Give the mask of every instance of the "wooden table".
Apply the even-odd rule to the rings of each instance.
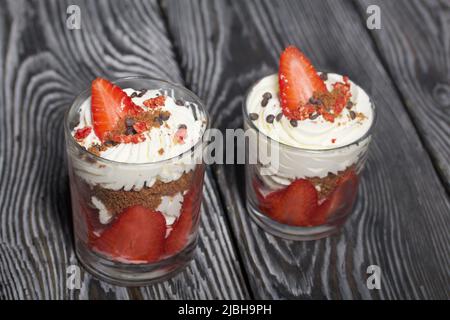
[[[234,299],[238,298],[313,299],[450,299],[450,6],[447,0],[383,1],[330,1],[220,0],[186,1],[175,0],[149,1],[0,1],[0,276],[0,298],[5,299]],[[66,267],[77,263],[72,242],[70,201],[63,132],[63,116],[74,97],[97,76],[114,78],[137,74],[167,79],[185,85],[204,99],[218,129],[242,127],[240,107],[245,92],[255,80],[276,70],[279,52],[290,43],[299,46],[320,69],[346,74],[369,91],[379,113],[368,161],[354,213],[341,234],[320,241],[304,242],[287,241],[268,235],[250,221],[244,206],[243,166],[212,166],[208,172],[204,192],[200,240],[195,259],[186,270],[171,280],[153,286],[134,288],[111,286],[83,272],[81,290],[69,290],[66,286]],[[377,4],[381,11],[381,29],[369,30],[366,26],[367,6]],[[381,269],[381,290],[369,290],[366,285],[368,265],[378,265]],[[67,7],[75,3],[81,10],[81,30],[66,28]]]

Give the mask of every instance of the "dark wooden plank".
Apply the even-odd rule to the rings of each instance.
[[[182,82],[157,1],[33,1],[7,1],[0,6],[0,130],[0,299],[119,299],[142,298],[149,299],[246,298],[248,295],[230,238],[230,233],[210,171],[205,182],[200,241],[195,258],[186,270],[171,280],[152,286],[129,289],[109,285],[94,279],[86,273],[82,274],[83,286],[81,290],[67,290],[66,285],[66,266],[78,263],[73,253],[70,208],[70,200],[63,132],[63,116],[76,94],[89,85],[95,76],[117,77],[139,74]],[[78,4],[81,9],[81,30],[70,31],[65,27],[66,9],[69,4]]]
[[[408,1],[372,1],[364,0],[355,2],[364,16],[368,5],[378,5],[381,13],[381,29],[370,32],[399,90],[410,115],[426,147],[429,151],[447,189],[450,193],[450,63],[450,3],[446,1],[435,0],[423,1],[418,0]]]
[[[257,298],[361,298],[365,299],[422,298],[449,298],[448,285],[450,206],[446,193],[391,81],[378,56],[363,21],[352,3],[348,1],[221,1],[198,1],[187,7],[178,0],[166,0],[163,7],[167,13],[170,29],[180,54],[187,84],[210,104],[215,125],[223,129],[240,127],[242,123],[240,107],[246,90],[259,78],[276,70],[279,52],[290,43],[298,45],[320,68],[346,74],[370,92],[378,109],[379,116],[355,211],[341,234],[324,240],[308,242],[285,241],[267,234],[250,221],[245,208],[245,195],[242,166],[216,166],[215,171],[247,272],[253,295]],[[374,264],[380,266],[382,271],[381,290],[368,290],[366,286],[366,268]]]

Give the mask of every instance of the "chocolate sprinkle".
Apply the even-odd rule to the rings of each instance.
[[[268,100],[272,98],[272,94],[269,92],[265,92],[263,95],[263,99],[267,99]]]
[[[104,146],[109,147],[111,147],[117,145],[118,143],[111,140],[108,140],[104,142]]]
[[[309,114],[309,118],[310,120],[314,120],[314,119],[318,118],[319,114],[316,112],[312,112],[314,113]]]
[[[147,91],[147,89],[143,89],[139,90],[139,93],[135,96],[139,97],[142,97]]]
[[[320,75],[320,78],[324,81],[328,80],[328,74],[326,72],[322,72]]]
[[[264,98],[261,103],[262,108],[263,107],[266,107],[268,103],[269,99]]]
[[[291,121],[290,119],[290,123],[292,127],[297,127],[298,123],[297,124],[297,120],[292,119]]]
[[[309,104],[310,103],[314,105],[318,105],[322,104],[322,101],[319,99],[317,99],[313,97],[312,96],[309,100]]]
[[[180,99],[177,99],[175,102],[176,105],[180,106],[184,106],[184,101]]]
[[[163,121],[167,121],[170,117],[170,113],[169,113],[164,112],[160,114],[159,118]]]
[[[274,123],[273,122],[275,118],[275,116],[273,115],[268,115],[266,118],[266,122],[270,123]]]
[[[178,129],[187,129],[187,126],[184,124],[180,124],[178,127]]]
[[[278,122],[282,119],[283,115],[283,114],[281,111],[276,117],[276,121]]]
[[[250,113],[249,116],[250,120],[254,121],[258,119],[259,117],[260,116],[256,113]]]
[[[354,111],[350,111],[350,116],[353,121],[356,117],[356,113]]]
[[[132,118],[127,117],[125,120],[125,124],[127,127],[131,127],[135,124],[135,120]]]
[[[137,92],[133,92],[130,97],[133,98],[137,97]]]
[[[125,133],[127,135],[133,135],[137,133],[133,127],[127,127]]]
[[[161,125],[163,124],[163,121],[159,115],[158,117],[156,117],[154,118],[154,122],[160,123],[158,124]]]
[[[348,101],[346,105],[346,108],[350,110],[354,105],[352,101]]]

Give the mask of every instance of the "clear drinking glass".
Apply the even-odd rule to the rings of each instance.
[[[90,96],[90,90],[86,90],[78,96],[68,111],[65,118],[65,131],[68,160],[75,244],[76,253],[79,260],[88,271],[98,277],[115,284],[124,285],[143,285],[168,278],[184,268],[191,260],[197,242],[201,201],[205,168],[201,154],[205,141],[204,137],[209,124],[208,116],[203,104],[197,96],[183,87],[161,80],[138,77],[120,79],[114,82],[122,88],[133,88],[160,89],[167,92],[176,99],[192,102],[188,107],[196,107],[196,116],[203,120],[205,124],[202,137],[193,148],[172,158],[157,162],[136,164],[111,161],[91,153],[77,143],[71,133],[79,119],[78,109]],[[166,245],[158,258],[150,261],[133,261],[124,256],[120,256],[120,252],[113,256],[102,251],[96,244],[100,236],[113,225],[114,219],[106,223],[101,221],[101,211],[113,209],[98,206],[98,198],[107,207],[109,203],[114,203],[117,217],[122,211],[134,206],[142,206],[163,201],[173,196],[175,191],[183,195],[179,201],[181,215],[167,227],[166,237],[170,236],[171,228],[179,221],[184,224],[183,230],[189,230],[181,237],[183,241]],[[139,182],[136,186],[117,187],[130,180]],[[161,181],[160,176],[175,175],[171,181]],[[152,181],[151,187],[147,187],[148,181]],[[149,250],[153,250],[149,244]]]
[[[246,186],[246,204],[248,212],[254,221],[267,232],[283,238],[294,240],[313,240],[323,238],[339,231],[351,213],[356,198],[361,173],[366,160],[372,131],[375,121],[375,107],[371,104],[373,115],[371,127],[362,137],[350,144],[344,146],[323,150],[312,150],[295,147],[273,140],[258,129],[249,117],[247,102],[249,96],[256,84],[249,91],[243,103],[244,128],[253,141],[258,141],[257,150],[263,149],[269,158],[276,154],[277,168],[267,167],[268,159],[261,160],[261,154],[247,147],[247,160],[252,156],[257,158],[257,161],[247,161],[245,166]],[[277,199],[277,195],[288,187],[294,180],[298,180],[297,176],[312,183],[317,192],[317,207],[311,215],[300,222],[292,223],[288,217],[277,211],[273,204],[277,201],[282,201],[281,197]],[[342,167],[338,172],[330,173],[325,177],[305,176],[304,172],[314,172],[314,166],[331,162]],[[298,206],[304,206],[303,199],[298,197]],[[353,159],[348,163],[342,165],[342,159]]]

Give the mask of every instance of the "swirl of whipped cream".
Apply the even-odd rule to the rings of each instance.
[[[324,177],[331,173],[336,173],[356,163],[367,146],[370,136],[356,144],[352,144],[364,136],[371,127],[374,115],[369,96],[358,86],[350,81],[351,99],[353,106],[349,111],[346,107],[333,123],[325,120],[321,115],[313,120],[308,119],[296,122],[294,126],[289,119],[284,116],[277,120],[277,116],[282,112],[279,96],[278,74],[274,74],[261,79],[250,92],[246,101],[246,107],[248,114],[254,113],[258,115],[257,120],[250,120],[263,134],[280,143],[278,147],[279,164],[277,170],[269,178],[282,185],[288,185],[292,179],[308,177]],[[342,76],[328,73],[327,89],[331,90],[333,83],[343,81]],[[264,108],[261,103],[265,92],[270,92],[272,97]],[[268,117],[274,121],[267,121]],[[283,145],[287,145],[295,148],[290,148]]]
[[[190,149],[201,139],[205,129],[205,119],[197,119],[200,113],[196,104],[188,102],[183,106],[177,105],[171,96],[166,96],[165,104],[160,110],[170,112],[170,118],[158,128],[154,127],[144,133],[145,141],[138,143],[121,143],[100,152],[100,157],[114,162],[101,162],[95,163],[87,162],[83,159],[74,159],[74,166],[78,175],[91,185],[100,185],[105,188],[116,190],[140,190],[143,186],[150,187],[158,180],[166,183],[178,179],[184,174],[194,169],[198,161],[192,158],[192,154],[188,153],[178,158],[174,159],[177,155],[181,155]],[[79,123],[72,131],[73,136],[78,128],[92,127],[91,99],[87,98],[79,108],[80,119]],[[149,90],[141,97],[132,98],[133,102],[145,110],[144,101],[156,97],[160,94],[160,90]],[[77,142],[87,149],[96,144],[100,144],[100,140],[92,129],[90,133],[85,139]],[[174,137],[180,125],[184,125],[186,129],[186,136],[183,143],[176,143]],[[129,96],[137,90],[130,89],[123,89]],[[172,159],[160,164],[157,161]]]
[[[278,86],[278,75],[272,75],[262,79],[251,92],[247,100],[247,104],[248,112],[258,114],[258,118],[254,123],[258,129],[271,138],[288,145],[300,148],[317,150],[335,148],[349,144],[357,140],[367,132],[371,125],[373,118],[373,114],[369,97],[362,89],[349,80],[352,97],[351,97],[354,107],[349,111],[346,107],[333,123],[325,120],[320,116],[313,120],[308,119],[297,122],[297,127],[292,126],[289,119],[283,116],[279,121],[267,122],[266,118],[271,115],[276,116],[282,112],[280,102],[278,98],[279,91]],[[328,79],[326,83],[328,89],[331,90],[333,83],[343,81],[342,76],[335,74],[328,74]],[[266,92],[270,92],[274,98],[270,99],[266,107],[261,106],[262,95]],[[352,120],[350,114],[351,111],[364,114],[365,118],[360,120]]]

